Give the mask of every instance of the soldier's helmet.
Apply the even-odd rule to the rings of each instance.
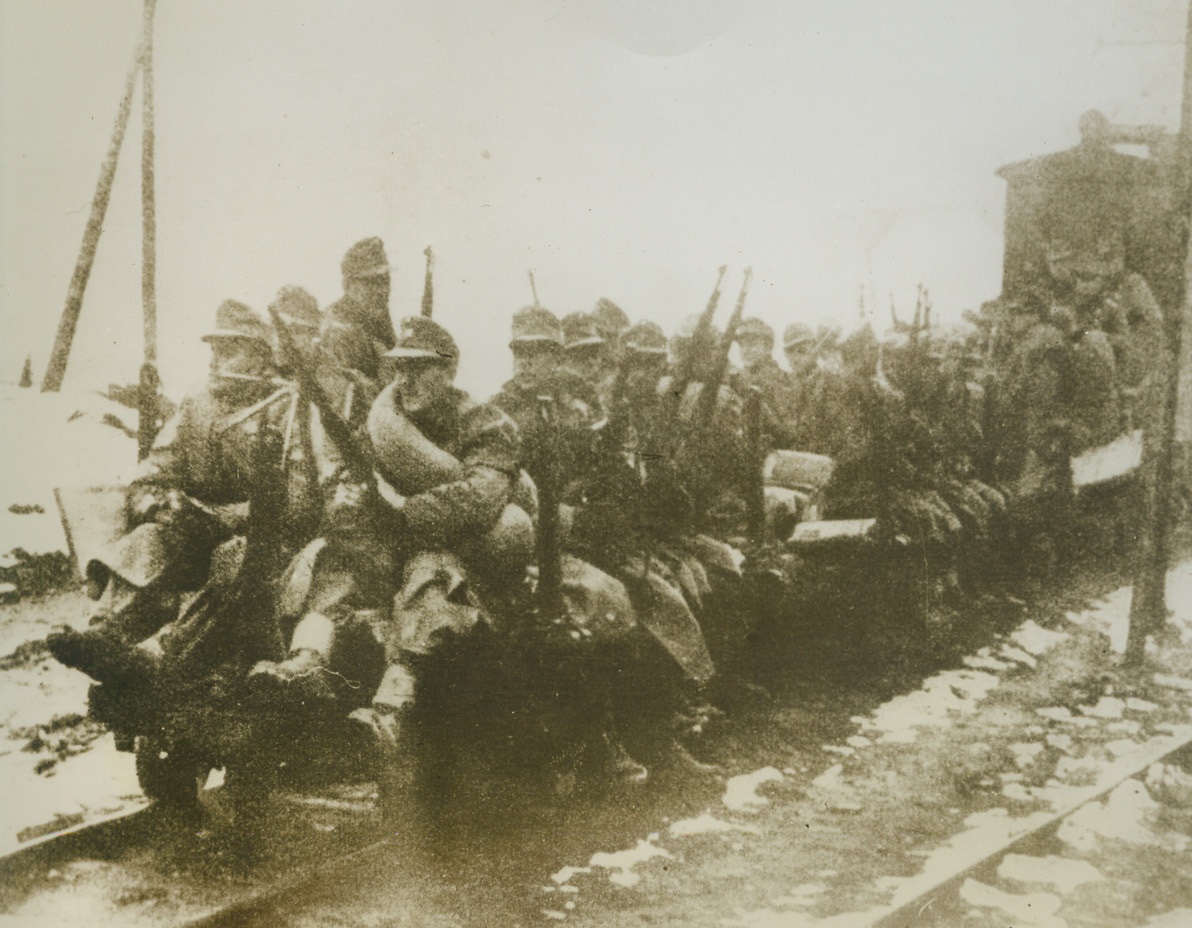
[[[750,339],[765,340],[772,347],[774,343],[774,331],[766,322],[756,317],[747,317],[742,319],[737,329],[736,338],[738,342]]]
[[[623,342],[627,351],[631,354],[645,356],[658,356],[665,357],[667,353],[667,341],[664,331],[656,323],[649,321],[642,321],[632,326],[624,333]]]
[[[555,346],[560,348],[564,345],[563,328],[557,317],[549,310],[544,307],[535,305],[522,308],[515,312],[512,319],[510,347],[523,346]]]
[[[811,327],[801,323],[796,322],[788,325],[785,329],[783,335],[783,345],[784,351],[788,351],[799,346],[811,343],[815,337]]]
[[[295,285],[284,285],[279,291],[270,308],[278,313],[285,324],[293,328],[318,330],[321,323],[321,315],[316,298],[302,287]]]
[[[203,341],[211,342],[221,339],[244,339],[260,343],[265,348],[271,351],[268,328],[260,316],[247,305],[236,300],[226,300],[216,309],[215,320],[215,327],[202,336]]]
[[[390,267],[382,240],[378,237],[371,237],[354,243],[346,252],[341,263],[341,270],[344,277],[354,279],[385,276],[390,275]]]
[[[624,333],[630,328],[629,318],[621,308],[610,300],[602,297],[598,301],[591,315],[599,334],[607,341],[612,341]]]
[[[591,315],[580,311],[567,314],[562,321],[564,344],[567,351],[575,350],[603,344],[604,340],[600,335],[595,322]]]
[[[396,341],[395,347],[385,352],[385,356],[401,360],[433,360],[453,364],[458,363],[459,351],[455,340],[445,328],[433,320],[422,316],[411,316],[402,320]]]

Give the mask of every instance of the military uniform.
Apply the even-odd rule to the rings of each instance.
[[[394,346],[395,337],[388,309],[388,282],[391,270],[380,238],[369,238],[354,244],[345,255],[341,263],[345,294],[325,310],[319,339],[323,350],[339,367],[357,372],[374,382],[380,377],[380,361],[385,352]],[[377,284],[384,295],[384,304],[355,294],[361,284]]]
[[[751,317],[742,320],[737,333],[737,340],[742,349],[743,366],[734,379],[734,387],[741,396],[750,388],[757,388],[761,394],[763,431],[769,448],[795,448],[798,405],[797,393],[792,381],[773,358],[774,332],[763,320]]]
[[[279,429],[287,413],[286,388],[270,378],[271,352],[264,323],[247,306],[228,300],[217,310],[217,328],[204,338],[213,342],[234,341],[257,353],[261,372],[250,374],[214,370],[207,386],[185,397],[174,417],[166,424],[128,491],[129,532],[107,555],[86,566],[90,590],[101,602],[101,609],[87,633],[59,632],[50,639],[51,652],[60,660],[102,680],[120,669],[130,646],[148,637],[177,616],[178,594],[204,585],[215,551],[243,531],[254,477],[254,461],[259,432],[263,425]],[[297,547],[317,520],[321,502],[309,440],[295,435],[279,465],[288,482],[281,529]],[[238,555],[233,549],[228,554],[233,574]]]
[[[592,385],[591,390],[599,404],[598,417],[602,417],[613,399],[612,395],[617,373],[615,352],[610,352],[607,342],[601,335],[592,314],[583,312],[572,312],[563,317],[561,324],[564,344],[563,367],[574,378]]]
[[[369,702],[385,664],[400,665],[403,655],[425,653],[448,631],[462,632],[489,618],[477,591],[521,576],[514,564],[520,551],[522,573],[531,544],[507,544],[510,535],[529,531],[529,515],[512,504],[520,475],[517,426],[496,407],[477,402],[453,386],[442,390],[427,409],[407,410],[396,382],[380,393],[368,417],[368,432],[380,493],[332,507],[325,546],[316,555],[302,617],[294,631],[290,658],[280,664],[259,664],[250,680],[256,690],[272,695],[279,687],[315,704],[347,697],[349,707]],[[454,365],[458,352],[451,335],[427,318],[406,319],[396,347],[388,354],[399,363]]]
[[[510,348],[514,352],[515,374],[489,402],[510,416],[518,426],[521,442],[523,466],[539,485],[548,476],[553,479],[560,496],[565,496],[567,486],[580,475],[591,457],[592,427],[599,420],[601,404],[594,387],[562,366],[563,337],[561,324],[551,312],[539,305],[521,309],[514,315]],[[551,399],[552,423],[543,423],[541,406],[543,398]]]

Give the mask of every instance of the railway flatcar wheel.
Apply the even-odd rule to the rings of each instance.
[[[198,810],[199,792],[209,770],[194,752],[181,745],[167,747],[152,737],[138,736],[136,740],[135,761],[138,781],[147,798],[154,802],[181,812],[193,812]]]

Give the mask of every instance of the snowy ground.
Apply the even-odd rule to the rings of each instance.
[[[136,413],[94,392],[44,393],[0,383],[0,468],[4,477],[0,500],[0,555],[19,548],[35,554],[66,550],[66,543],[54,498],[54,488],[124,485],[135,473],[137,447],[127,430],[136,430]]]
[[[1055,845],[1008,857],[1001,870],[963,885],[961,912],[938,913],[934,925],[1174,926],[1192,905],[1192,889],[1177,875],[1192,872],[1192,785],[1183,770],[1160,766],[1087,805],[1080,796],[1156,743],[1192,732],[1192,563],[1185,563],[1168,577],[1173,632],[1139,675],[1118,669],[1130,596],[1122,589],[1068,615],[1031,612],[1015,628],[895,697],[850,711],[843,691],[815,701],[780,702],[739,720],[719,758],[730,774],[715,791],[666,786],[644,799],[526,826],[517,834],[472,833],[458,848],[438,847],[431,862],[403,858],[411,888],[382,894],[348,880],[322,903],[294,915],[291,924],[379,924],[416,913],[431,923],[485,924],[480,911],[509,924],[719,925],[764,928],[846,925],[908,895],[923,883],[1059,809],[1079,807]],[[130,755],[116,753],[110,737],[84,719],[87,680],[52,663],[37,643],[56,621],[80,621],[90,603],[74,593],[0,609],[0,716],[4,721],[0,768],[10,791],[0,825],[0,850],[15,847],[45,832],[141,804]]]

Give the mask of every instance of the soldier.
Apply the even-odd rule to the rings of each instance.
[[[755,317],[747,317],[739,324],[736,339],[740,348],[743,368],[737,377],[738,393],[744,393],[744,387],[757,387],[761,392],[763,425],[770,448],[794,448],[796,439],[795,431],[797,408],[797,398],[794,386],[773,358],[774,333],[771,327],[762,320]]]
[[[605,404],[611,400],[612,385],[616,378],[616,367],[605,350],[605,341],[601,336],[591,315],[583,312],[573,312],[563,317],[562,324],[565,351],[564,365],[571,374],[594,386],[602,411]]]
[[[319,338],[322,318],[316,298],[302,287],[295,285],[286,285],[280,288],[270,308],[276,310],[290,332],[298,349],[306,356],[314,355]],[[284,369],[283,359],[279,355],[278,346],[274,337],[274,346],[278,369]]]
[[[1125,269],[1124,245],[1119,232],[1084,231],[1051,237],[1043,246],[1049,286],[1031,294],[1030,302],[1015,313],[1014,343],[1004,349],[1004,399],[998,420],[1003,449],[998,464],[1002,478],[1025,481],[1024,486],[1052,482],[1041,462],[1054,456],[1053,446],[1060,445],[1061,458],[1113,440],[1133,419],[1143,423],[1157,408],[1153,387],[1156,379],[1145,359],[1155,357],[1162,347],[1162,316],[1144,278]]]
[[[815,364],[816,358],[815,346],[817,341],[811,328],[805,324],[796,322],[788,325],[783,332],[783,350],[791,375],[796,383],[800,382]]]
[[[546,475],[547,450],[542,446],[543,426],[540,415],[540,399],[547,396],[553,401],[554,421],[552,426],[550,464],[554,471],[550,476],[564,495],[567,484],[578,476],[590,453],[590,430],[599,418],[600,403],[594,387],[563,367],[563,335],[561,325],[553,313],[541,306],[528,306],[514,313],[510,346],[513,356],[514,375],[491,400],[492,404],[510,416],[518,426],[522,441],[523,463],[530,476],[539,484]]]
[[[163,429],[127,493],[128,532],[107,556],[86,566],[89,592],[101,603],[86,632],[61,629],[46,638],[51,654],[63,663],[102,681],[150,670],[151,652],[136,646],[176,617],[180,593],[203,586],[215,548],[242,530],[247,511],[258,418],[244,414],[261,405],[275,388],[273,356],[265,324],[247,305],[229,300],[216,309],[216,328],[204,336],[213,352],[208,383],[185,398],[176,414]]]
[[[321,333],[322,348],[343,368],[359,371],[363,376],[374,382],[378,381],[381,356],[394,345],[395,337],[389,311],[390,285],[390,266],[381,239],[373,237],[357,242],[348,249],[341,263],[344,295],[325,310]]]
[[[601,297],[591,312],[591,316],[598,333],[604,340],[602,350],[606,359],[606,366],[617,369],[623,356],[623,337],[630,327],[630,320],[623,310],[609,299]]]
[[[751,456],[744,440],[743,405],[740,396],[725,383],[718,384],[716,402],[709,408],[700,400],[710,378],[715,376],[715,353],[721,350],[721,334],[713,327],[702,346],[696,344],[698,317],[688,317],[669,341],[670,373],[658,384],[659,394],[669,399],[668,413],[659,427],[670,433],[662,442],[668,448],[663,453],[670,458],[683,494],[689,501],[690,528],[723,539],[738,536],[743,531],[745,514],[744,489],[748,484]],[[677,395],[677,380],[685,371],[691,376],[682,395]],[[707,415],[707,421],[697,421],[701,415]]]
[[[441,325],[421,316],[404,319],[396,346],[386,354],[396,362],[395,380],[376,399],[368,418],[368,433],[377,476],[376,493],[347,476],[332,501],[326,546],[318,556],[300,620],[285,661],[259,663],[250,676],[250,686],[262,697],[315,707],[367,705],[375,690],[374,704],[360,720],[381,737],[391,727],[392,715],[413,697],[411,667],[446,635],[462,634],[488,619],[483,598],[522,577],[533,537],[528,514],[513,504],[519,473],[517,426],[496,407],[476,402],[454,385],[458,362],[457,343]]]

